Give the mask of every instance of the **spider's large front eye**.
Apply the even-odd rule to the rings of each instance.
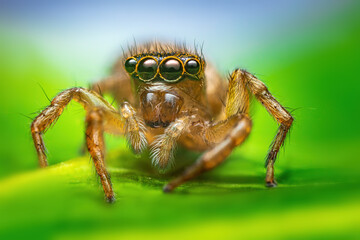
[[[125,64],[125,69],[127,72],[131,74],[132,73],[135,71],[137,62],[134,58],[130,58],[126,60],[124,66]]]
[[[140,79],[144,81],[149,81],[156,77],[157,71],[157,69],[158,65],[156,60],[152,58],[145,58],[140,61],[138,66],[137,69],[138,74]]]
[[[186,72],[188,72],[188,73],[193,75],[199,73],[200,68],[200,64],[197,60],[193,59],[191,59],[187,61],[185,65]]]
[[[181,62],[178,60],[174,58],[168,58],[170,59],[166,59],[161,63],[160,68],[160,73],[163,78],[167,81],[175,81],[181,78],[182,75],[184,70],[183,71],[183,66]]]

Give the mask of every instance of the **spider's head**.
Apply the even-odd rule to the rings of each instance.
[[[159,127],[165,127],[175,120],[181,110],[190,106],[189,101],[200,101],[204,90],[204,74],[205,62],[200,56],[186,52],[147,52],[139,54],[133,55],[124,60],[124,65],[125,69],[132,78],[139,100],[144,119],[148,126],[156,128]]]

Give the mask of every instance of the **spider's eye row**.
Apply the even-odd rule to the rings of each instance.
[[[158,64],[156,60],[152,58],[143,58],[139,63],[137,70],[140,80],[149,81],[156,77],[157,72]]]
[[[156,58],[152,56],[147,56],[140,59],[136,59],[135,57],[131,57],[126,60],[124,64],[125,66],[125,70],[130,74],[136,73],[137,77],[142,81],[148,82],[156,78],[158,74],[164,81],[171,82],[175,82],[181,79],[184,74],[195,75],[199,74],[201,67],[199,59],[191,58],[186,59],[172,56],[167,57],[161,60],[161,61]],[[160,61],[160,64],[157,62]]]
[[[125,68],[128,73],[133,73],[135,71],[137,62],[134,58],[128,58],[130,59],[126,60],[125,64]]]
[[[160,73],[163,78],[169,81],[176,81],[176,80],[180,79],[184,71],[183,64],[178,60],[174,58],[168,58],[170,59],[165,59],[160,65]]]
[[[200,69],[200,65],[198,61],[193,59],[189,59],[191,60],[187,61],[185,66],[186,72],[188,72],[190,74],[196,74],[198,73]]]

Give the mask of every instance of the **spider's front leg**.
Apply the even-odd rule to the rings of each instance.
[[[79,102],[84,107],[87,112],[86,119],[87,124],[86,133],[86,138],[87,146],[95,165],[97,173],[100,177],[107,198],[110,202],[115,198],[111,186],[110,179],[105,167],[104,156],[104,148],[103,133],[104,131],[117,134],[125,134],[135,150],[139,151],[146,146],[146,140],[144,132],[144,128],[141,120],[137,117],[135,111],[128,102],[123,102],[121,109],[121,114],[114,109],[110,104],[94,91],[90,91],[82,88],[71,88],[60,93],[52,100],[51,105],[44,109],[34,120],[31,125],[31,129],[32,135],[39,160],[40,166],[45,167],[48,165],[42,136],[52,123],[56,121],[61,114],[68,103],[72,100]]]
[[[128,77],[127,73],[123,71],[117,71],[111,75],[100,80],[90,85],[90,89],[98,94],[102,96],[105,94],[109,94],[114,100],[117,104],[119,106],[125,101],[129,102],[130,104],[134,104],[135,100],[131,87],[131,82]],[[87,149],[86,144],[82,144],[79,150],[80,154],[83,155],[85,154]],[[85,141],[86,143],[86,138]]]
[[[106,169],[104,159],[105,152],[104,145],[104,138],[103,134],[104,132],[103,121],[104,115],[102,110],[98,109],[94,109],[89,112],[86,117],[86,121],[87,125],[86,130],[86,140],[87,148],[89,152],[92,157],[97,173],[99,175],[107,200],[111,203],[114,199],[114,195],[109,175]]]
[[[267,88],[264,83],[248,72],[244,70],[237,69],[232,73],[230,82],[237,82],[241,84],[241,86],[246,87],[261,103],[267,110],[276,120],[280,125],[277,133],[270,147],[268,154],[266,158],[266,166],[267,170],[266,175],[266,185],[269,187],[273,187],[277,185],[277,184],[274,178],[274,164],[278,153],[293,122],[293,118],[289,112],[274,98]]]
[[[210,170],[222,163],[236,146],[240,145],[246,138],[250,132],[251,128],[251,121],[247,115],[239,113],[225,120],[204,127],[202,134],[205,141],[215,146],[213,148],[207,151],[192,165],[184,171],[181,175],[170,182],[163,188],[163,192],[169,192],[178,186],[189,180],[194,178],[206,171]],[[198,134],[197,132],[192,134]]]

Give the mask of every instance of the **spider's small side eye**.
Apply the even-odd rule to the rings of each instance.
[[[137,62],[134,58],[130,58],[126,60],[125,63],[125,70],[129,73],[133,73],[135,71]]]
[[[160,65],[160,74],[162,78],[167,81],[175,81],[182,77],[184,70],[182,63],[178,60],[174,58],[167,58],[169,59],[165,59]]]
[[[186,72],[190,74],[194,74],[192,75],[199,73],[200,68],[200,64],[197,60],[193,59],[191,59],[187,61],[185,65]]]
[[[140,61],[137,67],[137,71],[140,79],[144,81],[149,81],[153,79],[154,79],[157,74],[158,63],[157,62],[154,58],[146,57]]]

